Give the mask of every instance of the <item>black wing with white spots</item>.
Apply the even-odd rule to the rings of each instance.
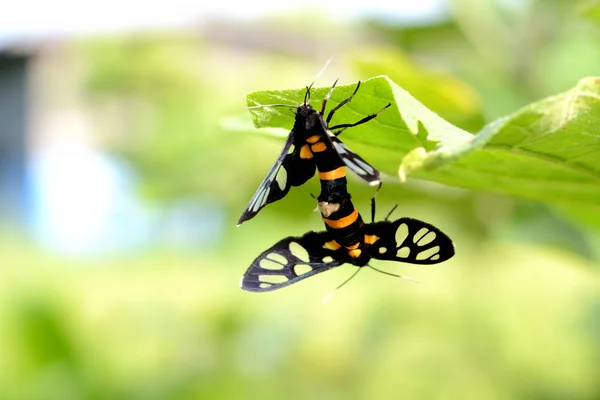
[[[262,208],[267,205],[283,198],[289,191],[292,186],[299,186],[303,184],[315,174],[316,167],[313,159],[304,159],[300,157],[301,147],[294,144],[294,135],[292,130],[279,156],[263,181],[251,199],[248,205],[240,217],[237,224],[238,226],[257,215]]]
[[[323,247],[326,242],[333,240],[333,236],[328,232],[310,232],[300,237],[289,237],[280,241],[257,257],[243,276],[241,280],[241,289],[253,292],[264,292],[279,289],[314,275],[336,267],[345,262],[340,260],[340,255],[339,251],[330,250]]]
[[[453,242],[449,237],[434,226],[422,221],[410,218],[402,218],[395,221],[385,221],[365,225],[365,234],[378,236],[377,240],[371,245],[369,255],[375,259],[395,261],[417,264],[436,264],[447,260],[455,254]]]

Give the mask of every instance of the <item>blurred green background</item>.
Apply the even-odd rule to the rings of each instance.
[[[331,11],[292,8],[252,20],[211,19],[195,26],[76,36],[25,47],[30,111],[22,219],[4,209],[0,253],[0,399],[600,399],[600,233],[581,226],[548,206],[412,180],[401,186],[396,177],[387,177],[378,198],[379,219],[396,203],[396,216],[410,216],[433,223],[454,239],[457,255],[445,264],[424,267],[374,261],[373,266],[420,280],[416,285],[366,270],[324,305],[319,301],[355,270],[347,265],[279,291],[259,295],[239,290],[239,278],[256,256],[281,238],[324,228],[310,196],[320,188],[315,178],[237,229],[234,224],[283,146],[253,129],[228,129],[228,121],[249,117],[242,99],[247,92],[260,89],[297,88],[307,85],[331,54],[335,58],[316,86],[328,86],[337,76],[345,84],[384,73],[443,118],[470,132],[533,101],[572,88],[582,76],[600,76],[600,7],[594,2],[457,0],[433,2],[431,15],[422,17],[382,12],[343,19]],[[353,178],[348,185],[359,210],[368,219],[372,188]]]

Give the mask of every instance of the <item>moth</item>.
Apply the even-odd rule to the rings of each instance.
[[[388,104],[379,111],[367,116],[356,122],[329,126],[336,111],[351,101],[360,88],[360,80],[351,95],[329,111],[326,118],[324,116],[326,105],[337,83],[337,79],[322,101],[320,112],[310,105],[310,92],[312,85],[308,86],[302,103],[298,107],[281,104],[275,104],[269,106],[279,106],[294,107],[295,121],[282,150],[274,164],[248,204],[238,221],[238,226],[257,215],[262,208],[267,205],[283,198],[293,186],[300,186],[313,176],[318,168],[320,173],[328,172],[327,168],[340,164],[348,168],[372,186],[380,183],[380,172],[340,141],[337,136],[345,129],[363,124],[373,119],[382,111],[392,104]]]
[[[252,263],[241,279],[241,289],[253,292],[265,292],[282,288],[317,274],[347,263],[360,267],[367,266],[374,269],[369,263],[373,259],[418,264],[434,264],[443,262],[451,258],[455,253],[452,240],[440,230],[431,224],[416,219],[404,217],[393,221],[388,220],[390,213],[384,221],[364,224],[360,215],[351,203],[349,193],[343,200],[338,209],[325,218],[324,208],[332,208],[331,204],[319,204],[327,230],[322,232],[309,232],[299,237],[288,237],[279,241],[259,255]],[[374,219],[375,207],[373,199],[372,204],[372,219]]]

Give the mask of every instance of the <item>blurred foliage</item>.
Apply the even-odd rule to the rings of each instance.
[[[454,76],[446,72],[426,70],[410,59],[408,55],[402,52],[396,47],[375,47],[364,49],[349,56],[350,61],[356,68],[360,76],[367,77],[378,75],[385,75],[417,99],[422,99],[422,103],[428,108],[436,111],[442,118],[458,127],[471,132],[477,132],[482,126],[484,121],[480,101],[478,96],[473,88]]]
[[[474,87],[481,98],[485,115],[489,121],[510,113],[538,99],[564,91],[572,87],[583,77],[599,75],[597,66],[600,59],[600,48],[596,45],[600,36],[600,32],[597,26],[587,21],[579,11],[595,2],[554,0],[509,1],[487,0],[450,0],[453,20],[425,26],[406,27],[372,21],[369,25],[372,30],[384,35],[389,42],[399,45],[417,60],[425,68],[450,71]]]
[[[235,221],[278,154],[282,141],[266,139],[255,128],[240,129],[240,120],[251,125],[242,97],[250,92],[267,88],[300,88],[307,85],[333,51],[338,54],[318,84],[326,87],[337,77],[352,89],[355,81],[386,73],[432,111],[448,129],[468,137],[499,117],[515,113],[528,120],[540,105],[560,98],[541,99],[572,89],[582,77],[597,75],[600,62],[599,27],[581,12],[581,1],[454,1],[447,20],[410,26],[372,21],[339,26],[325,18],[310,21],[328,26],[310,28],[296,15],[273,22],[221,24],[210,33],[190,32],[98,38],[78,43],[76,51],[85,73],[86,110],[92,113],[98,146],[124,157],[137,171],[144,199],[166,208],[184,197],[222,208],[227,216],[225,234],[211,250],[183,251],[158,244],[133,255],[82,260],[61,257],[0,237],[0,397],[8,399],[398,399],[600,399],[600,279],[598,233],[584,228],[597,204],[562,208],[454,188],[416,179],[394,186],[398,165],[410,146],[392,154],[370,151],[369,156],[390,160],[390,165],[373,164],[393,174],[377,198],[380,216],[398,202],[400,215],[418,218],[440,227],[455,240],[457,256],[445,264],[429,267],[383,263],[373,265],[420,280],[419,286],[371,272],[362,272],[324,306],[318,301],[355,270],[348,265],[277,292],[259,295],[238,290],[239,278],[254,257],[282,237],[324,228],[309,195],[320,187],[315,179],[261,212],[261,216],[235,230]],[[374,127],[399,115],[385,112],[370,127],[344,132],[350,146],[362,155],[361,131],[378,141]],[[367,216],[372,189],[351,178],[349,184],[357,208]],[[370,104],[352,103],[352,108],[340,111],[339,118],[352,118],[381,107],[378,100]],[[238,125],[236,130],[223,128],[225,119]]]
[[[355,269],[347,266],[272,294],[258,295],[237,290],[240,268],[222,268],[225,263],[253,257],[254,248],[216,258],[201,254],[185,254],[160,250],[130,259],[83,261],[67,260],[29,248],[0,246],[4,267],[0,272],[0,308],[5,309],[1,328],[0,385],[4,399],[205,399],[277,399],[283,396],[293,399],[444,398],[479,399],[519,398],[536,399],[590,399],[598,397],[597,377],[600,366],[600,301],[597,271],[565,252],[497,242],[478,243],[455,234],[459,246],[456,261],[437,267],[405,266],[402,270],[423,283],[416,285],[366,271],[323,306],[318,300]]]

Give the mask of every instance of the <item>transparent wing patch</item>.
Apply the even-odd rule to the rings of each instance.
[[[331,142],[335,150],[347,167],[362,179],[366,181],[370,185],[376,185],[380,183],[380,174],[378,170],[371,166],[371,165],[350,149],[336,137],[332,134],[326,135]]]

